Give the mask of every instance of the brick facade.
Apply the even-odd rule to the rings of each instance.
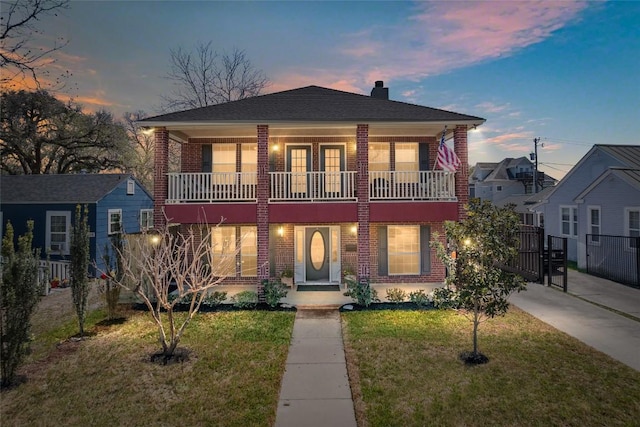
[[[257,144],[258,148],[257,159],[258,164],[257,179],[257,235],[258,257],[258,283],[270,277],[269,258],[269,209],[268,203],[269,193],[269,127],[266,125],[257,125]]]
[[[369,128],[367,124],[359,124],[357,127],[356,139],[357,149],[357,181],[358,199],[357,204],[358,226],[358,257],[357,276],[358,280],[370,277],[370,245],[369,240],[370,236],[369,225],[369,203],[368,156]]]
[[[155,138],[154,153],[154,222],[155,227],[163,227],[166,222],[164,211],[165,202],[168,194],[168,179],[167,175],[168,167],[168,156],[169,134],[166,128],[156,128],[154,134]]]
[[[467,126],[459,125],[454,129],[454,149],[461,163],[455,175],[455,193],[458,200],[459,221],[466,218],[466,208],[465,208],[469,201],[469,189],[468,178],[469,174],[468,159]]]

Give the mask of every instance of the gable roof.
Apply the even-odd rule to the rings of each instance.
[[[634,169],[640,169],[640,146],[636,145],[615,145],[595,144],[571,169],[560,181],[541,203],[547,203],[549,198],[560,188],[564,185],[575,172],[577,170],[597,151],[602,152],[610,156],[626,167]]]
[[[59,174],[55,175],[0,175],[0,203],[96,203],[112,191],[122,182],[128,179],[135,179],[129,174]],[[147,190],[140,186],[145,192]]]
[[[576,203],[580,203],[587,195],[608,177],[612,175],[626,182],[640,192],[640,169],[623,168],[615,167],[611,167],[604,172],[581,192],[574,200]]]
[[[455,122],[476,125],[483,123],[485,119],[477,117],[423,106],[347,92],[316,86],[308,86],[301,88],[252,97],[210,106],[165,114],[144,119],[139,122],[142,126],[154,126],[168,123],[184,123],[257,122],[299,121],[336,122]]]

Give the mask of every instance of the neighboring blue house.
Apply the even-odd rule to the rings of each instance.
[[[640,146],[620,145],[595,145],[569,172],[538,206],[531,209],[543,213],[545,221],[545,234],[568,238],[568,259],[577,262],[579,268],[586,268],[587,258],[587,234],[626,236],[640,236]],[[627,248],[627,252],[635,252],[636,248]]]
[[[127,233],[139,232],[142,227],[150,229],[153,225],[153,198],[144,187],[131,174],[67,174],[63,175],[38,175],[0,176],[0,219],[2,224],[1,231],[4,236],[7,221],[11,221],[17,236],[26,232],[26,222],[34,219],[34,247],[40,248],[43,260],[49,250],[50,261],[69,261],[71,230],[75,220],[76,206],[87,204],[89,212],[88,221],[91,233],[90,243],[91,259],[97,261],[99,269],[103,269],[102,258],[111,236],[123,230]],[[92,273],[98,275],[92,267]]]

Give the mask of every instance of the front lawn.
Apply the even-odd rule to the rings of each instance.
[[[149,355],[159,349],[157,331],[146,312],[132,312],[125,323],[99,329],[97,334],[82,342],[65,341],[47,354],[40,348],[40,355],[23,369],[29,379],[26,383],[2,393],[0,407],[2,426],[31,426],[35,425],[68,426],[142,426],[158,425],[267,426],[274,424],[280,387],[295,316],[294,312],[240,311],[199,314],[185,332],[181,345],[192,350],[191,359],[185,363],[163,366],[149,362]]]
[[[359,425],[380,426],[548,426],[552,425],[573,426],[626,426],[637,425],[640,418],[640,373],[513,307],[506,317],[493,319],[481,325],[479,332],[479,348],[491,359],[487,365],[467,366],[457,358],[460,352],[472,349],[471,322],[455,311],[371,311],[342,313],[347,360]]]

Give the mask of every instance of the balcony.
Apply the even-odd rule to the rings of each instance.
[[[188,203],[216,203],[257,202],[257,173],[169,173],[168,178],[168,191],[167,204]],[[273,172],[269,173],[270,195],[269,202],[290,202],[357,201],[357,173],[353,170],[339,172]],[[440,201],[455,201],[455,173],[439,171],[402,172],[398,171],[369,171],[369,201],[391,201],[396,200],[423,201],[427,200]]]

